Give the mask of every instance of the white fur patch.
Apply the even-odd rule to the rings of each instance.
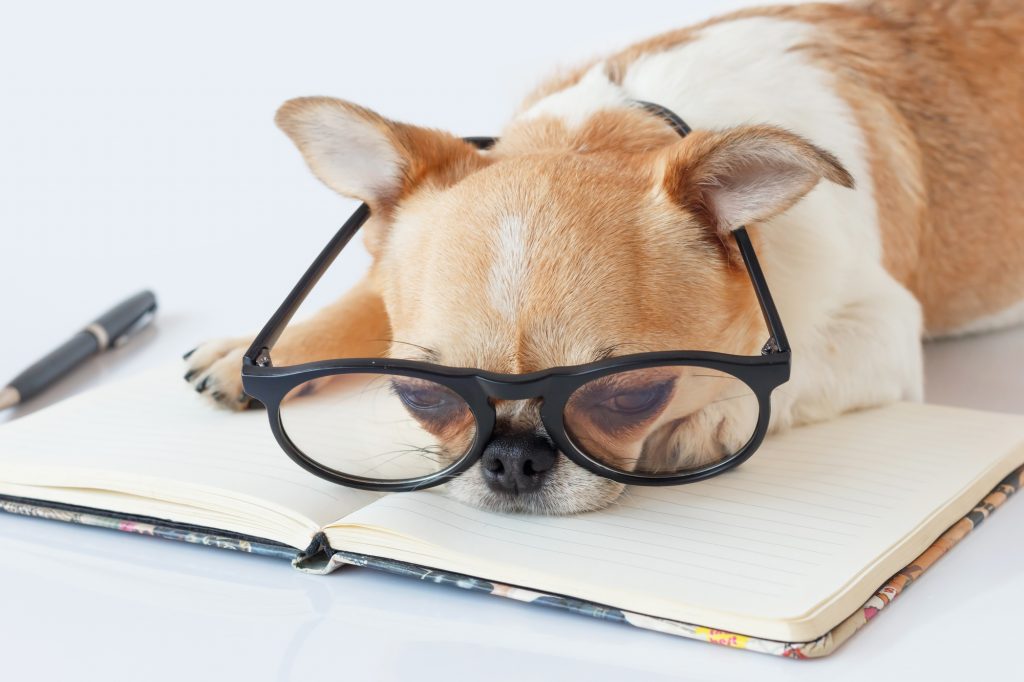
[[[488,282],[488,293],[492,307],[500,314],[506,318],[514,317],[522,299],[523,288],[529,272],[528,253],[527,226],[520,216],[504,215],[500,220],[495,233],[493,248],[494,256]]]
[[[768,18],[750,18],[714,25],[703,31],[698,39],[674,49],[640,58],[626,73],[622,85],[631,97],[657,102],[676,111],[695,128],[718,129],[761,123],[782,127],[835,154],[855,179],[857,189],[852,191],[824,181],[788,211],[773,219],[761,232],[761,260],[795,352],[791,381],[778,392],[774,416],[778,425],[830,417],[852,408],[921,395],[920,348],[921,318],[917,302],[881,268],[881,240],[865,139],[849,106],[832,87],[832,75],[808,59],[799,46],[814,40],[814,25]]]
[[[525,115],[552,114],[574,124],[603,108],[616,107],[629,100],[645,100],[669,107],[695,128],[716,130],[756,123],[782,127],[833,153],[853,176],[857,187],[854,191],[823,181],[795,206],[775,218],[761,230],[760,258],[794,350],[792,379],[775,395],[773,417],[777,425],[830,417],[852,408],[903,398],[919,398],[922,389],[920,305],[881,266],[882,248],[865,139],[847,102],[835,91],[832,75],[807,57],[801,46],[816,39],[814,24],[757,17],[712,24],[690,43],[642,57],[628,67],[619,87],[607,80],[602,64],[591,69],[580,83],[535,104]],[[741,215],[746,207],[732,206]]]
[[[526,120],[544,116],[553,116],[563,120],[571,127],[578,126],[595,113],[603,109],[629,105],[629,98],[621,88],[609,81],[604,71],[604,65],[599,63],[590,69],[574,86],[554,93],[537,102],[520,116]]]
[[[936,338],[961,336],[993,331],[1024,323],[1024,299],[998,312],[978,318],[959,328],[951,331],[936,335]]]

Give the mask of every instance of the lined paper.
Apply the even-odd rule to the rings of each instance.
[[[14,488],[9,484],[32,485],[40,498],[76,503],[143,515],[147,497],[178,505],[178,515],[168,518],[166,505],[155,506],[153,516],[191,523],[200,523],[238,532],[245,532],[304,548],[320,527],[376,499],[378,494],[340,487],[306,472],[289,459],[274,440],[264,410],[236,413],[213,408],[180,379],[180,367],[171,366],[91,391],[3,426],[0,430],[0,492],[31,497],[32,489]],[[103,496],[106,490],[120,495]]]
[[[1024,417],[906,403],[859,413],[771,437],[754,457],[734,471],[701,483],[665,488],[632,488],[610,509],[571,517],[535,517],[486,513],[448,499],[441,490],[385,496],[344,488],[310,475],[289,460],[274,441],[264,412],[233,413],[212,409],[181,381],[174,366],[79,396],[0,428],[0,493],[60,501],[232,530],[302,546],[325,524],[333,547],[382,556],[607,604],[640,613],[780,640],[801,641],[819,636],[858,607],[876,587],[914,557],[1024,459]],[[355,412],[347,417],[356,443],[360,421]]]
[[[733,472],[696,484],[661,488],[630,487],[621,502],[609,509],[568,518],[510,516],[487,513],[462,505],[432,491],[386,497],[348,516],[345,524],[328,530],[332,545],[587,599],[644,613],[779,639],[813,639],[853,611],[881,583],[921,551],[1023,459],[1024,417],[901,403],[797,430],[770,439],[753,458]],[[390,537],[369,529],[388,529]]]

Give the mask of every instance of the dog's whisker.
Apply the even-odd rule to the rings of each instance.
[[[420,448],[411,448],[413,449],[393,451],[385,454],[394,454],[394,456],[366,470],[364,473],[370,473],[376,471],[390,463],[402,457],[410,455],[417,455],[437,464],[439,464],[443,461],[438,453],[432,453]]]
[[[390,338],[382,338],[380,339],[373,339],[373,341],[385,342],[387,343],[403,345],[415,348],[421,351],[423,355],[422,359],[429,362],[436,362],[440,359],[440,354],[437,350],[414,343]]]
[[[407,454],[414,453],[439,457],[444,455],[444,449],[442,445],[422,446],[417,446],[406,443],[401,443],[397,445],[405,446],[404,448],[389,450],[359,458],[349,458],[348,461],[353,462],[365,462],[384,457],[396,454]]]
[[[741,394],[737,395],[719,399],[712,401],[708,404],[710,405],[743,398],[751,398],[752,394],[748,392]]]
[[[604,360],[615,356],[617,351],[623,348],[630,347],[636,347],[639,352],[649,351],[651,348],[649,344],[638,342],[620,342],[601,349],[596,353],[595,361]]]

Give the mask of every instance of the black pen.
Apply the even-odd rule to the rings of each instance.
[[[145,326],[154,315],[157,305],[154,294],[147,290],[136,294],[109,310],[53,351],[14,378],[6,387],[0,390],[0,410],[15,406],[30,399],[69,373],[90,357],[107,349],[121,345],[131,334]]]

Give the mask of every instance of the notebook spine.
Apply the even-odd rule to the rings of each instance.
[[[303,572],[320,575],[330,573],[337,569],[341,564],[331,559],[336,552],[331,547],[326,535],[322,532],[318,532],[307,548],[295,556],[291,563],[293,567]]]
[[[292,562],[299,553],[295,548],[268,540],[204,527],[153,518],[47,501],[0,495],[0,511],[8,513],[112,530],[258,555],[287,559]]]

